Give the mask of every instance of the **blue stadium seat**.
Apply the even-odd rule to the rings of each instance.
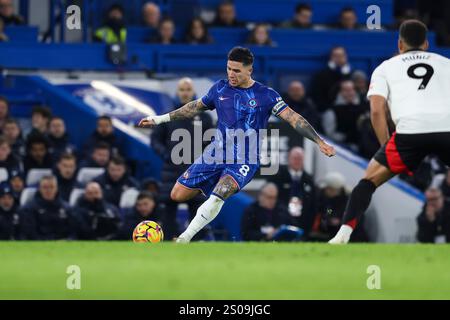
[[[37,27],[27,26],[7,26],[4,30],[5,34],[7,35],[9,39],[8,41],[11,42],[21,42],[36,43],[38,40],[38,33],[39,31]]]

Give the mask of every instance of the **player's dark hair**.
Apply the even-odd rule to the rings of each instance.
[[[228,56],[228,60],[238,62],[240,62],[245,66],[253,65],[254,59],[253,53],[247,48],[241,47],[237,46],[239,47],[235,47],[229,51]]]
[[[312,7],[308,4],[304,3],[301,3],[297,4],[295,9],[295,13],[297,13],[297,14],[305,10],[310,11],[312,11]]]
[[[399,30],[399,34],[401,39],[409,46],[413,48],[417,48],[421,46],[426,41],[428,29],[426,25],[419,20],[411,19],[412,20],[407,20],[402,23]]]

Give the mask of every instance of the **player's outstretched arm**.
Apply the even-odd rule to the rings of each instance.
[[[206,107],[201,100],[202,99],[198,99],[188,103],[181,107],[169,113],[162,115],[149,116],[141,119],[138,125],[140,127],[152,127],[159,124],[176,120],[192,118],[197,114],[208,109]]]
[[[305,119],[299,114],[288,107],[277,116],[290,124],[293,128],[303,136],[312,141],[316,143],[319,147],[321,152],[330,157],[336,154],[334,147],[326,143],[318,134],[313,127],[309,124],[307,120]]]
[[[389,134],[388,121],[386,111],[386,99],[382,96],[376,95],[372,95],[374,96],[370,96],[371,120],[375,133],[379,142],[382,146],[388,142],[389,138]]]

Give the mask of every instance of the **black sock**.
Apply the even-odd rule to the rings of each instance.
[[[343,219],[343,224],[349,225],[354,230],[360,218],[367,209],[370,203],[372,195],[377,188],[374,183],[369,180],[363,179],[355,186],[352,192],[349,199]]]

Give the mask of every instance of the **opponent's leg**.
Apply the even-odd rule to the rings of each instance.
[[[378,187],[396,175],[387,168],[374,159],[372,159],[366,171],[364,178],[356,185],[351,194],[347,205],[343,219],[343,224],[334,238],[328,242],[332,244],[340,244],[348,242],[351,234],[355,227],[359,219],[367,209],[370,203],[371,198],[377,187]]]
[[[210,197],[198,208],[196,216],[192,220],[185,232],[180,235],[177,240],[178,243],[188,243],[195,235],[197,233],[213,220],[219,213],[224,203],[224,201],[239,190],[237,183],[228,175],[226,175],[221,177],[214,189]]]

